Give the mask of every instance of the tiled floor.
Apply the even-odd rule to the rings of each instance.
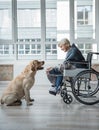
[[[22,105],[20,106],[13,106],[8,107],[4,105],[0,105],[0,130],[99,130],[99,104],[98,104],[91,106],[84,105],[78,102],[73,98],[73,102],[69,105],[65,104],[62,99],[60,95],[54,96],[49,94],[48,92],[49,86],[42,86],[44,85],[38,86],[34,85],[34,86],[31,90],[31,97],[35,99],[35,101],[33,105],[31,106],[26,106],[26,104],[24,100],[22,100]],[[2,92],[5,85],[1,84],[3,85],[0,85],[0,96]]]

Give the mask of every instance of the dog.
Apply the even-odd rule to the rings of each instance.
[[[8,106],[12,106],[21,105],[22,102],[21,101],[22,98],[26,98],[25,99],[27,105],[32,105],[32,103],[34,100],[35,99],[31,99],[30,96],[30,90],[34,84],[35,80],[35,76],[37,71],[42,69],[44,68],[43,66],[45,62],[44,61],[32,60],[25,68],[16,78],[12,80],[4,91],[1,98],[1,104],[6,104]]]

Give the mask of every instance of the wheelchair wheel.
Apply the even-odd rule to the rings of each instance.
[[[67,92],[67,89],[65,88],[63,88],[60,93],[61,97],[64,97]]]
[[[75,98],[81,103],[88,105],[92,105],[98,103],[99,103],[99,73],[94,70],[85,70],[81,72],[74,78],[72,85],[72,90]]]
[[[70,104],[73,100],[72,96],[70,94],[66,94],[63,98],[63,100],[66,104]]]

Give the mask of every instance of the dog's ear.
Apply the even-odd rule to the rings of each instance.
[[[32,71],[36,71],[36,69],[35,65],[32,65],[31,68]]]
[[[38,61],[34,60],[31,65],[31,69],[32,71],[36,71],[37,69],[37,62]]]

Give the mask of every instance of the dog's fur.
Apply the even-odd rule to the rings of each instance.
[[[10,82],[8,86],[4,91],[1,98],[1,104],[6,104],[8,106],[21,105],[21,100],[24,96],[27,104],[28,105],[32,105],[33,98],[32,100],[30,97],[30,90],[33,85],[35,81],[35,75],[38,70],[43,69],[44,61],[42,61],[34,60],[30,62],[21,73],[20,75],[19,75],[14,79]]]

